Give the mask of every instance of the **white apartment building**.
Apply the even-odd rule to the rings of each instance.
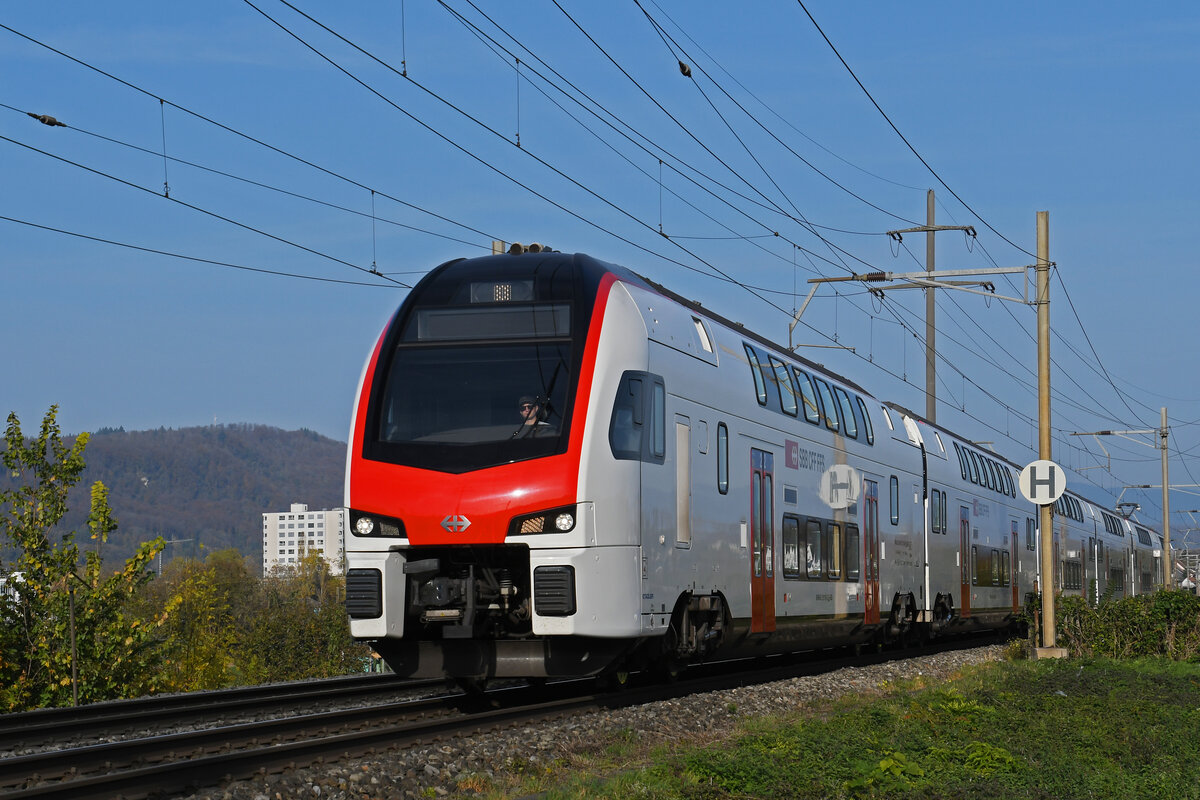
[[[277,568],[293,568],[306,554],[317,553],[324,558],[333,574],[342,574],[344,561],[345,509],[309,511],[307,504],[292,503],[289,512],[263,513],[263,563],[264,575],[268,575]]]

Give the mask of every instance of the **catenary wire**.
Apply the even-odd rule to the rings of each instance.
[[[194,256],[114,240],[32,222],[12,217],[0,215],[0,220],[67,236],[118,247],[182,260],[262,274],[336,284],[394,289],[399,288],[410,288],[402,285],[398,288],[394,282],[389,284],[360,281],[354,281],[273,270]]]

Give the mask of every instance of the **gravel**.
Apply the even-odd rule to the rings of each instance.
[[[995,645],[928,655],[876,665],[844,668],[828,673],[748,687],[701,694],[634,707],[585,713],[569,719],[522,726],[408,749],[391,750],[368,757],[306,767],[209,789],[187,796],[187,800],[290,800],[294,798],[317,798],[321,800],[367,800],[403,798],[471,797],[476,780],[543,768],[574,753],[588,752],[626,731],[636,731],[644,745],[674,740],[698,744],[719,739],[743,718],[787,713],[809,703],[853,693],[871,693],[892,682],[921,678],[928,680],[948,679],[965,666],[1001,659],[1004,646]]]

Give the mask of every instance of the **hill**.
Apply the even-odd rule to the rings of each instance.
[[[243,424],[128,432],[104,428],[92,435],[84,453],[87,466],[80,484],[70,492],[70,510],[60,528],[75,531],[81,547],[91,547],[86,528],[91,484],[99,479],[107,486],[118,527],[101,552],[110,568],[131,555],[139,543],[157,536],[177,542],[167,546],[163,559],[181,555],[196,555],[232,547],[261,565],[262,512],[287,510],[291,503],[306,503],[311,510],[341,506],[346,445],[307,430],[286,431],[268,426]]]

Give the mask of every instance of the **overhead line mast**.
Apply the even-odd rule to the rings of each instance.
[[[926,332],[925,336],[926,368],[926,419],[931,423],[936,423],[936,355],[935,300],[933,284],[926,287]],[[973,238],[976,234],[974,226],[939,226],[935,224],[935,193],[931,188],[927,193],[927,224],[923,226],[886,232],[890,236],[900,242],[902,233],[921,232],[926,233],[926,270],[931,281],[935,270],[935,234],[940,231],[961,230]]]

